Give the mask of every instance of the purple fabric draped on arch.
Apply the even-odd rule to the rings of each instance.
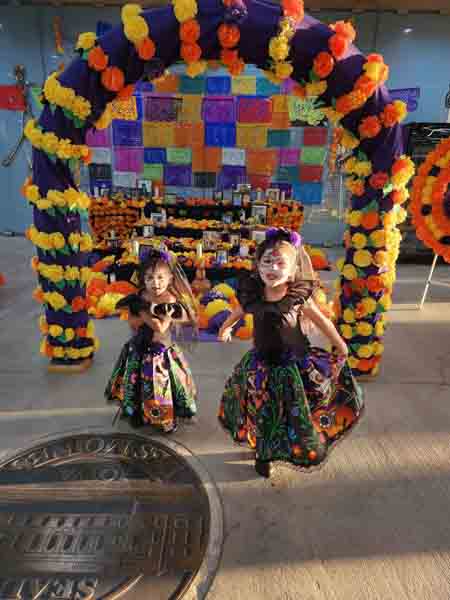
[[[217,36],[217,27],[224,22],[238,22],[240,30],[239,54],[245,62],[267,68],[269,39],[276,34],[281,14],[281,6],[262,0],[249,0],[244,4],[240,2],[237,8],[227,9],[220,0],[198,0],[198,12],[197,19],[201,29],[200,45],[203,59],[217,59],[220,55],[220,47]],[[151,36],[157,48],[156,57],[149,64],[139,58],[135,48],[125,37],[122,26],[115,27],[97,40],[109,59],[108,66],[117,66],[125,73],[125,84],[135,83],[145,75],[169,66],[179,59],[180,42],[178,33],[179,25],[170,6],[143,11],[142,15],[148,22]],[[89,68],[87,61],[80,57],[75,59],[59,77],[61,85],[72,88],[79,95],[91,101],[92,112],[83,128],[76,128],[60,109],[52,110],[46,105],[38,122],[44,131],[51,131],[61,138],[70,138],[75,145],[84,143],[87,131],[101,115],[106,105],[116,96],[102,86],[100,74]],[[290,59],[294,67],[293,79],[299,82],[307,79],[315,56],[322,50],[328,50],[328,40],[332,33],[331,29],[307,14],[300,24],[291,42]],[[374,171],[389,171],[394,159],[403,153],[401,126],[383,130],[375,139],[362,140],[360,148],[372,161]],[[322,99],[330,106],[331,100],[351,91],[357,78],[361,75],[365,58],[355,46],[351,47],[345,58],[337,62],[328,80],[328,87]],[[59,161],[53,163],[41,150],[33,150],[33,180],[43,197],[49,190],[63,190],[75,184],[68,166]],[[80,231],[80,216],[70,219],[66,216],[54,216],[34,208],[34,220],[39,230],[47,232],[61,231],[66,235]],[[382,86],[363,107],[344,117],[342,125],[355,133],[362,117],[380,113],[390,100],[387,90]],[[79,266],[87,265],[85,253],[75,253],[68,257],[57,253],[57,258],[38,250],[39,259],[44,263]],[[361,198],[353,197],[352,203],[355,208],[361,208],[376,199],[383,211],[392,209],[392,200],[383,197],[380,191],[370,190]],[[61,325],[72,328],[79,322],[87,322],[87,313],[68,314],[59,311]],[[49,281],[41,282],[46,291],[60,291]],[[343,308],[349,299],[342,298]],[[85,292],[77,288],[79,295]],[[353,255],[348,251],[349,261]]]

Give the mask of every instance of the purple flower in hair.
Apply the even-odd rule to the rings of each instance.
[[[298,232],[292,231],[290,234],[290,241],[293,246],[294,244],[294,247],[298,248],[301,246],[302,242],[302,238]]]
[[[161,260],[169,264],[170,262],[170,255],[167,251],[163,250],[161,250],[160,253]]]
[[[297,232],[288,230],[283,228],[269,228],[266,232],[266,238],[268,240],[284,236],[288,238],[289,243],[291,243],[294,247],[298,248],[302,245],[302,240],[301,236]]]

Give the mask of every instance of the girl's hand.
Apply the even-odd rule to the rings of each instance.
[[[218,340],[222,342],[227,342],[231,341],[232,337],[232,327],[227,327],[223,328],[223,326],[219,331],[218,336]]]
[[[338,356],[338,357],[347,359],[349,354],[348,348],[346,344],[343,341],[341,345],[340,343],[335,349],[336,353]]]

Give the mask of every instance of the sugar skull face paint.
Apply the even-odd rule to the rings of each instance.
[[[169,266],[162,262],[158,262],[154,269],[148,269],[145,274],[144,279],[145,286],[147,291],[154,296],[159,296],[166,292],[172,280],[172,275]]]
[[[258,269],[262,280],[267,287],[277,287],[286,284],[290,278],[294,275],[296,266],[295,257],[295,250],[287,245],[281,245],[268,249],[262,256],[258,265]]]

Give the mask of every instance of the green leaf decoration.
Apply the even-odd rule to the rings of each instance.
[[[364,162],[368,161],[368,157],[367,156],[363,151],[359,150],[357,153],[357,157],[358,161]]]
[[[67,313],[72,314],[72,309],[70,305],[66,305],[63,309],[63,311]]]
[[[75,287],[77,283],[77,281],[75,280],[67,280],[68,285],[71,287]]]
[[[88,60],[88,57],[90,50],[84,50],[82,54],[82,59],[84,60]]]
[[[59,250],[60,253],[64,255],[69,256],[71,253],[70,249],[67,245],[65,246]]]
[[[385,197],[393,191],[393,189],[394,189],[392,184],[387,184],[383,189],[383,197]]]
[[[63,281],[58,281],[60,282],[56,282],[55,285],[59,290],[63,290],[65,287],[65,282]]]
[[[320,81],[320,77],[315,73],[313,69],[312,68],[309,72],[309,78],[312,83]]]
[[[49,250],[48,249],[49,254],[54,258],[55,258],[55,260],[57,255],[55,250],[53,249]]]
[[[48,157],[50,161],[54,164],[56,164],[58,158],[57,155],[53,154],[47,154]]]
[[[56,217],[56,211],[54,207],[51,207],[47,209],[47,214],[48,214],[53,217]]]
[[[70,160],[69,158],[68,164],[69,168],[73,171],[76,167],[77,165],[77,159],[73,158],[71,158]]]
[[[53,115],[55,113],[56,109],[57,108],[55,104],[49,104],[50,109]]]
[[[65,206],[58,206],[58,211],[64,215],[66,215],[68,211],[68,207],[64,205]]]
[[[75,128],[80,129],[84,126],[84,120],[80,119],[79,117],[73,116],[72,118]]]
[[[308,125],[315,126],[319,124],[325,117],[324,111],[320,109],[321,103],[315,98],[302,98],[291,96],[293,97],[289,97],[289,116],[292,121],[299,120],[308,123]]]

